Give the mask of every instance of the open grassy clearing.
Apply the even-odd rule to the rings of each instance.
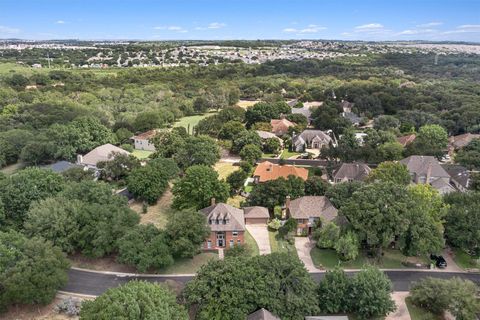
[[[173,265],[158,271],[157,273],[162,274],[192,274],[197,272],[202,266],[208,262],[213,259],[218,261],[218,254],[215,252],[203,252],[191,258],[181,258],[176,260]]]
[[[205,118],[216,114],[218,112],[214,111],[210,112],[200,115],[189,116],[181,118],[179,121],[175,122],[174,127],[183,127],[187,129],[190,128],[190,133],[192,132],[193,128],[193,127],[197,125],[199,121]]]
[[[457,248],[453,248],[454,254],[453,258],[457,265],[463,269],[473,269],[480,268],[480,257],[478,261],[472,257],[462,250]]]
[[[274,252],[282,252],[294,254],[296,256],[298,256],[298,254],[294,244],[289,244],[286,240],[282,239],[278,236],[278,231],[268,230],[269,234],[269,238],[271,250],[272,254]]]
[[[150,155],[154,153],[153,151],[141,150],[134,150],[131,154],[140,160],[142,160],[147,159]]]
[[[240,107],[246,109],[251,106],[255,105],[257,103],[261,101],[259,100],[239,100],[238,104],[236,105]]]
[[[170,187],[162,196],[156,204],[151,206],[148,206],[147,213],[144,214],[142,211],[143,209],[143,205],[141,201],[136,201],[130,205],[130,208],[139,213],[140,217],[140,224],[146,224],[151,223],[160,228],[164,228],[168,221],[169,214],[171,214],[171,205],[173,200],[173,196]]]
[[[251,255],[251,256],[255,256],[259,255],[259,250],[258,245],[252,235],[246,230],[245,231],[244,236],[244,240],[247,247]]]
[[[444,318],[442,317],[434,314],[422,308],[415,306],[412,302],[410,297],[407,297],[405,301],[410,315],[411,320],[440,320]]]
[[[427,263],[427,259],[419,257],[406,257],[398,250],[384,250],[384,255],[379,263],[375,258],[368,258],[366,251],[361,251],[359,255],[355,260],[347,261],[342,261],[334,249],[321,249],[314,247],[310,253],[314,264],[317,268],[324,269],[332,269],[338,266],[348,269],[360,269],[363,265],[368,264],[374,265],[380,268],[391,269],[399,269],[408,268],[401,263],[407,261],[414,263]]]
[[[226,179],[231,173],[240,169],[240,167],[238,166],[234,166],[234,164],[233,163],[225,162],[217,162],[214,166],[214,168],[217,172],[219,175],[219,179]]]

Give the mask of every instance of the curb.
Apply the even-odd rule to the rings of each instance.
[[[110,271],[100,271],[94,270],[75,267],[71,267],[70,269],[80,271],[93,273],[110,275],[114,275],[118,277],[146,277],[144,278],[155,277],[159,278],[163,277],[165,278],[178,277],[192,277],[196,275],[197,274],[144,274],[130,273],[126,273]]]

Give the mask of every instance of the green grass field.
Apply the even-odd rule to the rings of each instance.
[[[149,156],[154,153],[152,151],[140,150],[134,150],[131,154],[140,160],[143,160],[149,157]]]
[[[454,254],[454,260],[460,268],[467,269],[480,268],[480,263],[472,257],[462,250],[457,248],[453,248]]]
[[[201,115],[197,115],[184,117],[179,120],[180,121],[175,122],[174,127],[183,127],[187,129],[190,128],[190,133],[192,133],[193,127],[197,125],[199,121],[203,119],[216,114],[218,112],[211,112]]]
[[[244,236],[245,239],[244,240],[251,255],[251,256],[255,256],[259,255],[259,250],[258,246],[256,242],[252,236],[248,231],[245,231]]]
[[[159,274],[192,274],[197,272],[200,268],[202,266],[207,263],[211,260],[217,260],[219,255],[215,252],[203,252],[191,258],[182,258],[176,259],[173,265],[166,268],[158,271]]]
[[[289,151],[286,149],[284,149],[280,157],[284,159],[289,159],[291,157],[297,156],[301,155],[301,153],[293,152]]]

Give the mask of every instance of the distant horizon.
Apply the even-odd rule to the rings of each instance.
[[[0,4],[0,39],[17,38],[27,40],[79,39],[84,41],[115,40],[151,41],[218,40],[253,40],[260,39],[293,40],[318,40],[329,39],[341,41],[411,41],[419,38],[425,41],[480,42],[480,1],[476,0],[365,0],[361,1],[351,0],[332,1],[328,0],[258,0],[180,0],[174,1],[156,0],[41,0],[2,0]]]

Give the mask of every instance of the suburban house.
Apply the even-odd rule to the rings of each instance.
[[[332,142],[332,138],[326,133],[320,130],[304,130],[301,134],[295,135],[292,141],[292,146],[295,152],[302,152],[308,149],[316,149],[320,150],[324,146],[328,147],[331,142]]]
[[[396,139],[398,143],[399,143],[404,147],[405,147],[410,144],[416,139],[416,135],[414,134],[411,134],[407,135],[399,137]]]
[[[423,184],[428,183],[434,188],[438,190],[440,194],[445,194],[456,190],[454,187],[450,185],[450,176],[433,156],[422,156],[414,155],[399,161],[399,162],[406,165],[412,179],[412,182],[416,184]]]
[[[155,151],[155,147],[151,141],[152,138],[157,134],[157,130],[150,130],[148,131],[131,137],[132,140],[134,140],[134,148],[137,150]]]
[[[272,119],[270,122],[272,128],[271,132],[278,136],[282,136],[288,133],[288,129],[295,126],[295,123],[292,122],[286,119]]]
[[[291,175],[298,177],[306,181],[308,178],[308,170],[304,168],[301,168],[289,165],[280,165],[274,164],[268,161],[264,161],[257,166],[254,172],[253,177],[255,183],[261,183],[272,180],[275,180],[281,177],[286,178]]]
[[[76,164],[74,164],[70,162],[66,161],[58,161],[58,162],[48,165],[42,166],[41,168],[45,169],[49,169],[56,173],[62,173],[72,168],[80,168],[83,166]]]
[[[247,316],[247,320],[279,320],[281,319],[277,317],[267,310],[263,308],[260,309],[252,313]]]
[[[454,136],[449,137],[449,152],[455,151],[460,149],[468,145],[472,140],[476,139],[480,139],[480,134],[475,134],[468,133],[460,135]]]
[[[310,124],[312,119],[312,111],[317,108],[323,105],[323,102],[315,101],[311,101],[313,102],[307,102],[303,103],[303,107],[299,108],[292,106],[291,107],[292,114],[301,114],[305,116],[307,118],[308,124]]]
[[[283,146],[283,140],[271,132],[258,130],[256,131],[262,140],[272,139],[270,138],[278,139],[278,142],[279,140],[281,146]]]
[[[287,196],[286,203],[286,209],[287,217],[296,219],[298,224],[297,227],[297,235],[310,235],[313,227],[315,227],[316,222],[320,219],[325,222],[331,222],[338,219],[338,211],[325,196],[306,196],[291,200],[289,196]]]
[[[441,165],[450,176],[450,183],[454,185],[460,192],[467,192],[470,186],[471,181],[470,178],[470,172],[465,167],[458,165],[444,164],[446,165]]]
[[[245,223],[248,224],[260,224],[265,225],[267,224],[270,217],[268,209],[265,207],[257,206],[253,206],[251,207],[245,207],[243,208],[244,212]]]
[[[84,168],[96,170],[98,162],[108,161],[113,160],[116,154],[120,154],[131,155],[128,151],[122,149],[111,144],[107,144],[97,147],[85,155],[77,155],[77,164],[83,166]]]
[[[245,224],[244,211],[224,203],[220,203],[216,204],[214,199],[212,199],[212,205],[200,210],[200,212],[204,213],[207,217],[208,224],[211,230],[210,236],[205,241],[203,247],[204,250],[231,247],[235,245],[244,245],[244,240]]]
[[[343,163],[340,168],[333,173],[333,177],[334,183],[348,182],[355,181],[364,181],[370,173],[371,169],[368,165],[363,163],[355,162],[353,163]]]
[[[352,111],[352,109],[354,105],[355,104],[344,100],[340,103],[340,106],[343,110],[341,114],[344,118],[348,120],[354,125],[359,125],[362,119],[361,117],[360,117]]]

